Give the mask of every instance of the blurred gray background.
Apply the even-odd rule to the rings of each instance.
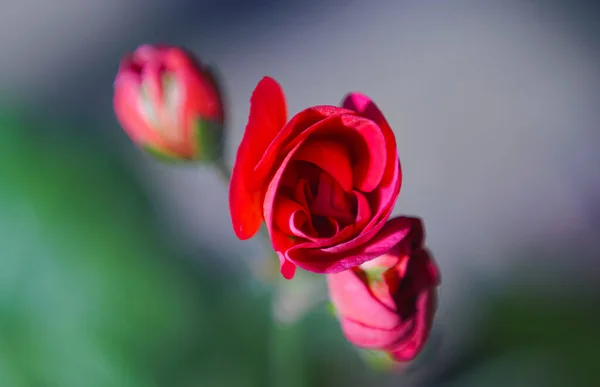
[[[265,74],[278,80],[286,92],[290,114],[316,104],[338,104],[348,91],[361,91],[372,97],[386,115],[397,136],[405,180],[395,212],[421,216],[426,224],[428,243],[441,267],[443,280],[437,325],[444,334],[444,348],[478,323],[475,283],[501,289],[518,280],[561,296],[572,281],[595,291],[600,275],[600,176],[596,170],[600,163],[600,92],[599,7],[590,1],[384,1],[270,1],[24,0],[0,4],[0,89],[12,100],[29,102],[49,116],[76,115],[81,134],[101,128],[138,173],[150,195],[157,219],[171,231],[183,250],[190,251],[205,245],[232,259],[261,259],[265,252],[258,241],[237,241],[229,221],[226,189],[208,167],[175,167],[158,163],[136,151],[114,119],[111,103],[112,83],[121,56],[142,43],[164,42],[183,45],[219,68],[227,96],[230,116],[226,158],[231,166],[247,120],[250,93]]]

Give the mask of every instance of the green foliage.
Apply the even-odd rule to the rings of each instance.
[[[599,300],[595,295],[583,295],[573,291],[574,289],[565,289],[564,296],[551,299],[547,296],[531,294],[524,289],[520,292],[514,292],[501,298],[490,300],[493,307],[489,327],[489,349],[501,353],[517,350],[533,352],[545,356],[552,365],[544,371],[549,374],[561,371],[568,376],[572,386],[587,386],[600,385],[600,373],[597,369],[596,354],[600,344],[600,312],[597,307]]]
[[[563,296],[559,297],[541,293],[524,286],[516,286],[510,291],[488,296],[485,300],[487,319],[478,332],[480,339],[477,347],[451,369],[439,376],[435,386],[453,387],[498,386],[512,386],[583,387],[600,385],[600,373],[597,368],[595,354],[600,344],[600,314],[598,308],[598,298],[594,295],[586,295],[573,286],[565,290]]]
[[[13,118],[2,116],[0,132],[0,214],[0,242],[2,258],[0,262],[0,386],[169,386],[186,385],[190,370],[200,374],[204,370],[215,373],[213,385],[219,385],[216,377],[244,377],[231,384],[225,379],[221,385],[255,386],[257,378],[249,375],[262,368],[257,364],[238,360],[235,373],[221,372],[233,359],[252,351],[266,325],[268,295],[236,301],[240,286],[227,287],[203,270],[202,256],[192,262],[179,259],[156,228],[148,202],[132,176],[126,172],[116,155],[108,149],[73,142],[41,140],[35,134],[36,127],[27,127]],[[171,383],[179,377],[181,384]],[[243,319],[244,327],[237,325]]]

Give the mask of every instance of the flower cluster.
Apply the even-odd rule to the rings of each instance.
[[[346,338],[358,347],[385,352],[397,361],[408,361],[417,356],[427,341],[436,307],[436,297],[440,279],[436,265],[424,245],[424,231],[421,219],[405,216],[391,217],[402,184],[402,175],[394,133],[381,111],[369,97],[359,93],[349,93],[339,106],[325,105],[309,107],[289,118],[284,94],[279,84],[272,78],[264,77],[251,95],[249,119],[236,156],[229,187],[230,212],[234,233],[242,240],[251,238],[265,224],[272,247],[279,257],[281,274],[285,279],[293,279],[297,268],[326,275],[330,298]],[[114,105],[117,118],[135,143],[174,159],[216,161],[220,159],[224,117],[220,90],[211,72],[185,51],[176,47],[144,45],[123,59],[115,84]]]

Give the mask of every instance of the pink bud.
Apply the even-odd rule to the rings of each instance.
[[[113,103],[116,116],[124,130],[136,144],[153,152],[169,158],[187,160],[212,160],[220,156],[224,115],[220,92],[212,73],[189,53],[181,48],[161,45],[142,45],[133,52],[125,55],[121,62],[114,84],[114,96]]]
[[[327,276],[330,297],[341,323],[342,329],[347,339],[358,347],[387,352],[398,361],[409,361],[416,357],[422,349],[428,338],[436,306],[437,293],[436,289],[440,282],[439,272],[428,252],[423,247],[423,231],[422,222],[415,218],[407,218],[412,224],[411,230],[406,237],[386,254],[355,268]]]

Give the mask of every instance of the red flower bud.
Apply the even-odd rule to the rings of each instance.
[[[386,352],[398,361],[410,361],[418,355],[427,341],[436,307],[437,294],[436,289],[440,282],[439,274],[432,258],[423,247],[423,230],[421,220],[414,218],[402,218],[410,230],[405,238],[386,254],[355,268],[336,274],[327,275],[330,297],[341,323],[342,329],[347,339],[358,347]]]
[[[180,160],[214,160],[221,156],[222,132],[224,115],[220,91],[211,71],[202,65],[188,52],[178,47],[142,45],[133,52],[125,55],[121,62],[114,84],[114,96],[113,103],[116,116],[124,130],[137,145],[150,151],[154,154]]]

